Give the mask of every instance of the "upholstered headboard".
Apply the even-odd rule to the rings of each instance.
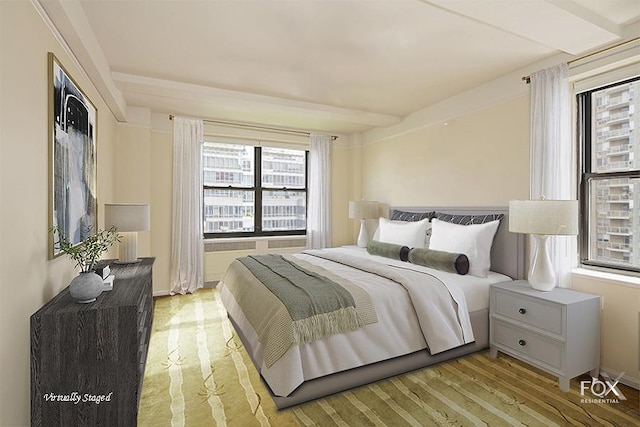
[[[524,236],[521,234],[508,232],[509,216],[508,207],[390,207],[389,217],[391,218],[394,211],[416,212],[417,213],[434,211],[447,214],[458,215],[470,215],[474,216],[494,214],[503,214],[504,216],[496,233],[491,253],[491,270],[507,275],[514,279],[522,279],[526,277],[525,266],[525,251]]]

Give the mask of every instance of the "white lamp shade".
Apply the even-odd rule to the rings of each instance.
[[[150,230],[150,205],[146,204],[105,204],[105,228],[109,228],[114,225],[119,232],[147,231]]]
[[[374,219],[379,217],[378,210],[378,201],[349,201],[349,219]]]
[[[509,202],[509,231],[519,233],[543,235],[578,235],[578,200],[544,200],[518,200]]]

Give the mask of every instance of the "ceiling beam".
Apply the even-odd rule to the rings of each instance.
[[[124,93],[166,98],[184,101],[196,102],[204,104],[223,106],[230,110],[244,110],[257,107],[266,112],[275,110],[294,115],[307,115],[311,113],[317,119],[345,122],[371,127],[395,125],[401,121],[401,117],[390,115],[337,107],[329,105],[249,93],[174,81],[114,72],[113,80]]]
[[[477,21],[572,55],[578,55],[621,39],[622,33],[620,26],[601,17],[573,2],[565,0],[534,0],[524,1],[502,0],[459,0],[455,1],[447,0],[421,0],[422,2],[431,4]]]

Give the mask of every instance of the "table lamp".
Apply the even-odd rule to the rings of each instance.
[[[367,247],[369,240],[368,233],[366,227],[366,219],[374,219],[379,217],[378,212],[378,201],[349,201],[349,219],[360,219],[360,230],[357,241],[357,245],[360,247]]]
[[[137,256],[137,232],[150,230],[150,206],[147,204],[105,204],[105,227],[108,228],[115,226],[118,232],[122,236],[119,247],[119,258],[115,263],[122,264],[136,263],[141,261]]]
[[[578,200],[554,200],[542,199],[540,200],[518,200],[509,202],[509,232],[532,234],[536,242],[536,248],[534,258],[528,274],[528,280],[532,288],[541,291],[550,291],[556,287],[556,275],[548,251],[547,242],[548,236],[561,235],[578,235]]]

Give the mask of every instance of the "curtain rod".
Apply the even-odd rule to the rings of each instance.
[[[286,134],[310,136],[311,132],[292,130],[288,129],[264,126],[256,125],[245,123],[224,121],[220,120],[206,119],[202,119],[203,122],[206,123],[214,124],[223,126],[262,131]],[[336,140],[339,136],[331,135],[330,136],[332,140]],[[169,119],[173,121],[174,115],[169,115]]]
[[[624,45],[630,43],[640,40],[640,36],[632,39],[598,50],[573,59],[566,62],[568,65],[574,62],[582,60],[587,58],[607,51]],[[530,84],[531,79],[531,75],[521,77],[521,80],[525,82],[526,84]]]

